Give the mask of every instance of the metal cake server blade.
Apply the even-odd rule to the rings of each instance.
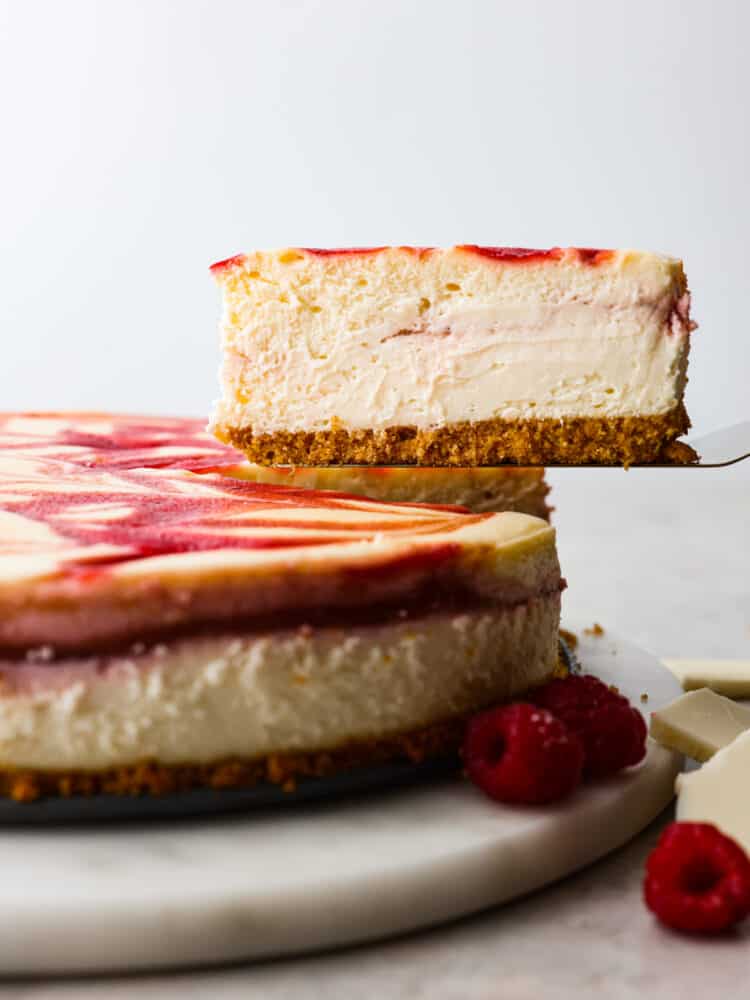
[[[696,467],[713,468],[730,466],[750,457],[750,421],[744,421],[708,434],[699,438],[689,440],[689,444],[699,456],[698,462],[683,467]]]

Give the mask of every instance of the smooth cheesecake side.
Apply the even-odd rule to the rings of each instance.
[[[260,483],[345,492],[388,502],[403,503],[424,503],[432,505],[460,505],[476,513],[513,511],[549,520],[552,509],[546,500],[550,491],[543,468],[526,468],[509,466],[464,468],[450,467],[339,467],[265,466],[244,462],[232,469],[230,474]]]
[[[204,784],[218,786],[292,780],[377,760],[426,757],[456,750],[466,715],[542,683],[555,672],[561,587],[553,528],[523,513],[480,514],[449,507],[383,503],[349,494],[252,483],[211,470],[230,457],[222,445],[195,441],[187,430],[171,439],[162,424],[145,420],[58,415],[5,417],[0,424],[0,791],[21,800],[44,794],[165,792]]]
[[[212,431],[260,464],[406,464],[478,466],[503,463],[626,464],[656,460],[689,425],[683,402],[691,328],[687,283],[680,260],[636,251],[561,249],[545,251],[461,246],[448,249],[395,247],[327,252],[298,248],[238,255],[211,268],[223,293],[221,397],[212,416]]]

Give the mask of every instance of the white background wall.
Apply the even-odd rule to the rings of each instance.
[[[750,329],[746,311],[750,156],[750,4],[741,0],[290,0],[0,1],[0,307],[2,408],[98,407],[201,414],[215,395],[217,296],[206,269],[211,261],[254,246],[472,242],[519,245],[636,246],[684,257],[701,328],[695,337],[688,404],[700,430],[749,417]]]

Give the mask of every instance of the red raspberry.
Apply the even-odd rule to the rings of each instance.
[[[583,763],[583,749],[579,739],[568,731],[565,725],[548,712],[528,703],[517,703],[489,710],[472,718],[467,727],[463,751],[464,760],[468,777],[490,797],[503,802],[527,804],[543,804],[564,798],[573,792],[580,782]]]
[[[646,724],[641,714],[621,695],[613,691],[597,678],[591,675],[571,676],[550,682],[532,693],[534,702],[562,720],[568,728],[580,737],[585,753],[584,772],[587,778],[599,778],[611,775],[642,760],[646,751]]]
[[[750,859],[738,844],[709,823],[673,822],[664,831],[647,861],[644,894],[646,904],[663,923],[675,929],[696,933],[717,933],[730,927],[750,914]]]

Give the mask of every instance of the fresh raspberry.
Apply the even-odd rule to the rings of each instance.
[[[646,904],[662,923],[675,929],[696,933],[717,933],[730,927],[750,914],[750,859],[741,847],[710,823],[673,822],[664,831],[647,861],[644,894]]]
[[[550,703],[550,711],[563,713],[569,709],[577,709],[581,707],[596,706],[619,696],[598,678],[592,675],[571,674],[566,677],[553,680],[533,692],[535,696],[544,696],[545,701]]]
[[[580,738],[585,753],[584,773],[587,778],[599,778],[611,775],[642,760],[646,751],[646,725],[641,713],[630,705],[626,698],[615,692],[596,677],[589,675],[570,675],[550,682],[532,693],[534,702],[552,713]]]
[[[516,703],[486,711],[471,719],[467,728],[463,751],[464,760],[468,777],[490,797],[503,802],[527,804],[542,804],[561,799],[571,794],[580,783],[584,755],[580,740],[549,712],[529,703]]]

